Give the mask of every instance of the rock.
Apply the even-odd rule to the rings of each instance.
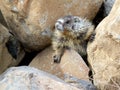
[[[62,57],[61,62],[58,64],[54,63],[52,58],[53,54],[53,51],[51,47],[48,48],[36,56],[32,61],[29,66],[31,66],[39,69],[50,73],[55,75],[62,79],[67,79],[64,77],[68,76],[72,76],[76,77],[80,79],[89,80],[88,73],[89,73],[89,69],[83,60],[78,53],[72,50],[66,50],[63,56]]]
[[[79,89],[73,86],[66,83],[62,80],[52,75],[42,71],[36,69],[31,67],[24,66],[20,67],[13,67],[9,69],[1,75],[0,76],[0,90],[87,90],[81,87],[80,89],[79,87]]]
[[[88,60],[93,70],[94,83],[99,89],[104,90],[119,90],[120,88],[120,18],[120,0],[116,0],[116,1],[109,15],[100,23],[96,29],[96,35],[94,41],[91,43],[89,43],[87,51],[88,51]]]
[[[93,3],[93,0],[86,0],[88,1],[80,0],[74,0],[76,1],[68,0],[56,0],[58,1],[52,0],[47,1],[43,0],[0,0],[0,7],[4,14],[9,26],[10,26],[11,30],[12,33],[21,41],[23,45],[26,49],[31,51],[32,50],[38,51],[44,48],[50,44],[50,38],[45,36],[41,34],[41,32],[47,29],[53,29],[55,21],[59,18],[66,15],[71,14],[76,15],[87,18],[91,20],[94,18],[101,5],[103,1],[104,0],[95,0]],[[46,41],[48,42],[45,42]]]
[[[15,39],[10,40],[12,37],[13,39],[13,37],[5,27],[0,24],[0,74],[9,67],[12,66],[18,65],[20,61],[21,61],[25,54],[25,53],[21,47],[19,46],[15,48],[14,49],[15,45],[15,43],[12,47],[12,43],[11,45],[12,41],[14,44],[15,41]],[[10,50],[11,53],[9,53]],[[16,57],[13,57],[14,56]]]
[[[78,88],[81,88],[81,86],[86,90],[97,90],[97,88],[89,81],[84,80],[76,78],[76,77],[71,76],[67,76],[65,79],[65,83],[66,82]]]

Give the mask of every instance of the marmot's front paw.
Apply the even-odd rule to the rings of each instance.
[[[89,41],[89,42],[93,42],[95,38],[95,35],[97,34],[94,33],[90,36]]]
[[[59,55],[54,55],[53,57],[54,63],[60,63],[61,56]]]

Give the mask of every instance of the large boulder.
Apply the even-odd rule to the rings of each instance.
[[[94,83],[99,89],[104,90],[119,90],[120,88],[120,0],[116,0],[110,13],[98,26],[96,29],[96,35],[94,41],[91,43],[89,43],[87,51],[88,51],[88,60],[91,66],[93,71]]]
[[[76,87],[72,85],[66,83],[62,80],[58,78],[57,77],[42,71],[36,69],[31,67],[23,66],[21,67],[13,67],[9,69],[1,75],[0,76],[0,90],[94,90],[92,89],[86,89],[79,85],[79,88]]]
[[[21,61],[25,54],[23,50],[22,50],[20,46],[19,46],[15,48],[14,49],[15,45],[11,44],[17,41],[14,41],[16,40],[12,38],[14,38],[4,26],[0,24],[0,74],[9,67],[12,66],[18,65],[20,61]]]
[[[11,31],[22,43],[24,47],[28,50],[34,50],[39,51],[39,50],[44,48],[48,45],[50,44],[50,38],[42,35],[41,32],[47,29],[53,29],[55,21],[62,16],[70,14],[79,16],[87,18],[91,20],[94,18],[101,5],[103,1],[104,0],[94,0],[96,1],[90,0],[48,0],[50,1],[42,0],[0,0],[0,7],[4,14],[9,26],[10,26],[11,30]]]
[[[50,73],[55,75],[62,79],[68,79],[70,75],[71,76],[76,77],[76,78],[85,80],[89,81],[89,75],[88,77],[89,69],[79,54],[73,50],[66,50],[64,54],[61,59],[61,62],[59,64],[55,63],[54,64],[53,57],[53,51],[51,47],[50,47],[46,49],[42,52],[37,55],[32,61],[29,66],[31,66],[39,69]]]

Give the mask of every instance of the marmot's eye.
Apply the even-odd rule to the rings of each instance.
[[[69,24],[70,22],[71,21],[66,21],[66,24]]]
[[[74,22],[80,22],[80,21],[77,17],[76,19],[75,17]]]

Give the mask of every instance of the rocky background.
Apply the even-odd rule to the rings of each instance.
[[[0,90],[120,90],[120,0],[0,0]],[[72,50],[66,50],[61,60],[60,64],[54,63],[52,59],[53,51],[51,47],[51,41],[50,37],[43,34],[44,31],[48,31],[53,30],[55,21],[59,18],[69,14],[79,16],[91,20],[96,27],[95,30],[95,36],[93,41],[88,43],[87,52],[87,59],[88,63],[86,64],[80,55],[76,51]],[[50,33],[49,31],[45,33]]]

